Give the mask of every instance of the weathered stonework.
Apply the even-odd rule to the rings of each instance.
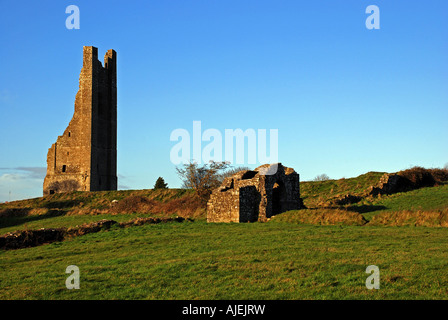
[[[83,46],[83,65],[79,79],[79,89],[76,95],[74,115],[65,131],[50,148],[47,155],[47,172],[43,186],[43,194],[46,195],[58,192],[116,190],[117,186],[116,164],[117,154],[116,148],[117,134],[117,94],[116,71],[116,52],[112,49],[107,51],[104,58],[104,67],[98,59],[98,49],[91,46]]]
[[[300,181],[299,174],[295,172],[292,168],[285,167],[280,163],[273,165],[266,164],[259,167],[254,170],[248,170],[239,172],[230,177],[225,178],[221,186],[213,191],[207,205],[207,222],[242,222],[265,221],[274,215],[290,210],[300,209],[304,207],[302,199],[300,197]]]

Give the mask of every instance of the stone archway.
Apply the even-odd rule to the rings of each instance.
[[[279,181],[275,182],[272,190],[272,215],[280,214],[281,213],[285,211],[285,206],[284,204],[287,199],[286,189],[285,186],[283,182],[278,180]]]
[[[239,222],[254,222],[258,220],[259,216],[259,208],[261,197],[259,192],[255,186],[246,186],[240,188],[239,197]]]

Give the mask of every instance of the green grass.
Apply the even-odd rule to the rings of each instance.
[[[428,211],[448,208],[448,185],[420,189],[388,196],[365,198],[358,203],[334,208],[323,208],[318,205],[347,194],[364,195],[369,186],[376,185],[383,173],[371,172],[356,178],[301,183],[301,191],[306,205],[314,209],[291,211],[275,217],[267,223],[227,224],[207,224],[201,216],[193,222],[169,223],[122,228],[114,226],[109,230],[90,234],[36,247],[8,251],[0,250],[0,299],[298,299],[448,299],[448,279],[445,274],[448,267],[448,228],[402,226],[398,227],[372,226],[359,219],[358,212],[367,220],[380,213],[408,211]],[[17,230],[75,226],[109,218],[119,222],[152,215],[149,213],[108,214],[112,199],[120,200],[130,196],[143,196],[164,203],[190,195],[192,191],[174,190],[141,190],[59,194],[0,205],[0,209],[16,208],[22,210],[23,215],[0,217],[0,234]],[[81,275],[81,290],[67,290],[65,268],[70,265],[78,265]],[[377,265],[380,269],[380,290],[368,290],[364,285],[368,275],[365,271],[368,265]],[[104,209],[107,214],[91,214]],[[311,225],[318,224],[336,223],[336,225]]]
[[[282,213],[271,218],[271,221],[278,222],[303,224],[318,225],[344,225],[361,226],[367,223],[361,214],[351,211],[336,209],[308,209],[294,210]]]
[[[111,204],[113,200],[121,200],[133,196],[142,196],[163,203],[168,203],[173,200],[178,199],[184,196],[189,196],[193,197],[194,192],[191,190],[179,189],[172,189],[156,190],[149,189],[145,190],[131,190],[109,191],[85,192],[73,192],[62,194],[54,194],[49,196],[18,201],[0,204],[0,231],[0,235],[18,230],[46,228],[69,227],[92,222],[98,221],[102,219],[110,219],[121,222],[133,219],[137,217],[160,216],[176,216],[177,214],[142,212],[130,212],[115,214],[111,210]],[[12,215],[1,216],[1,210],[15,209],[20,212]],[[99,214],[94,210],[104,210],[105,213]],[[205,219],[205,217],[198,216],[194,219]]]
[[[203,222],[185,222],[141,226],[122,229],[117,228],[38,247],[0,252],[0,299],[446,299],[448,295],[448,279],[445,274],[448,266],[448,228],[320,226],[310,226],[284,223],[210,224]],[[68,290],[65,286],[65,268],[70,265],[77,265],[80,269],[80,290]],[[365,286],[367,266],[373,264],[380,268],[380,290],[368,290]]]
[[[370,220],[376,214],[387,211],[399,211],[404,210],[417,211],[434,210],[448,208],[448,185],[424,188],[411,191],[378,198],[367,198],[358,203],[344,206],[350,210],[361,213],[366,220]],[[111,219],[120,222],[126,221],[141,216],[150,216],[150,214],[123,214],[113,215],[109,214],[93,215],[55,215],[51,213],[40,215],[31,215],[20,217],[0,217],[0,235],[17,230],[30,229],[66,227],[73,226],[98,221],[102,219]],[[59,197],[50,202],[50,200],[43,201],[42,198],[34,199],[32,204],[27,199],[24,206],[41,208],[50,207],[65,201],[70,201],[67,195],[58,195]],[[108,199],[112,199],[116,198],[123,199],[128,195],[129,191],[119,191],[114,192],[109,192],[91,193],[89,197],[94,204],[96,207],[102,194],[107,195]],[[82,192],[75,196],[72,201],[78,203],[79,199],[78,197],[85,196]],[[151,194],[163,199],[164,193],[158,193]],[[183,193],[177,190],[173,194],[177,197],[181,196]],[[124,192],[123,196],[118,194]],[[281,218],[286,221],[286,217]],[[290,221],[294,222],[295,218]],[[18,206],[17,202],[14,206]]]
[[[140,217],[152,216],[149,214],[144,215],[135,213],[136,214],[125,214],[113,215],[109,214],[93,215],[77,215],[67,216],[35,215],[13,218],[0,217],[0,235],[18,230],[34,230],[42,228],[49,228],[72,227],[86,223],[96,222],[103,219],[107,219],[114,220],[118,222],[123,222]]]
[[[361,213],[368,221],[376,214],[387,211],[400,211],[404,210],[415,211],[427,211],[448,208],[448,184],[436,187],[431,187],[419,189],[403,193],[399,193],[388,196],[384,196],[379,198],[368,198],[358,203],[347,206],[351,210]]]
[[[312,208],[317,206],[321,203],[347,194],[356,195],[363,195],[369,187],[377,184],[385,173],[386,172],[368,172],[357,177],[337,180],[317,181],[306,181],[300,183],[301,193],[301,197],[303,198],[305,206]]]

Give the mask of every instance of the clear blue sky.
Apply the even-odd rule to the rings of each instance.
[[[101,58],[108,49],[116,49],[118,58],[118,165],[119,189],[151,188],[159,176],[163,176],[170,187],[179,187],[180,183],[170,159],[170,150],[176,143],[169,140],[173,129],[182,128],[192,132],[193,120],[201,121],[203,130],[214,127],[224,133],[224,129],[279,129],[279,161],[300,173],[302,181],[324,173],[335,179],[352,177],[370,171],[394,172],[411,166],[442,167],[448,162],[448,1],[360,0],[243,0],[73,1],[9,1],[0,1],[0,201],[41,196],[47,150],[63,132],[73,114],[79,74],[82,66],[82,45],[98,46]],[[73,3],[80,8],[80,30],[67,30],[65,8]],[[365,8],[372,3],[380,8],[380,30],[367,30]]]

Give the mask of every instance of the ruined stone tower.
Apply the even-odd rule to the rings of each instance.
[[[44,181],[43,190],[44,195],[60,192],[77,191],[90,191],[113,190],[117,189],[116,161],[117,157],[116,147],[117,141],[117,95],[116,72],[116,52],[112,49],[107,51],[104,58],[104,67],[98,59],[98,48],[90,46],[83,46],[83,65],[79,79],[79,89],[76,95],[74,115],[64,132],[50,148],[47,155],[47,173]]]

